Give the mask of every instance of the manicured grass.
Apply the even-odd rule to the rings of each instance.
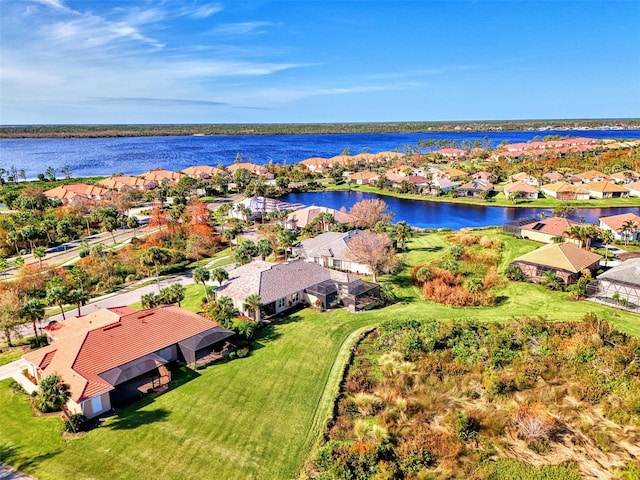
[[[20,358],[25,352],[21,349],[17,349],[1,353],[0,354],[0,366],[2,366],[12,362]]]
[[[549,292],[537,285],[526,283],[507,283],[496,307],[451,308],[422,300],[406,269],[398,275],[382,277],[399,294],[400,302],[387,308],[356,314],[340,310],[322,313],[309,309],[300,311],[260,331],[250,357],[216,365],[188,376],[181,374],[182,385],[123,411],[80,439],[64,440],[60,437],[62,422],[57,418],[32,418],[26,397],[14,397],[8,390],[8,382],[0,382],[0,454],[10,464],[43,480],[65,478],[144,479],[241,478],[282,479],[296,477],[307,453],[317,442],[331,410],[341,373],[358,330],[375,325],[388,318],[475,318],[486,321],[503,321],[520,316],[543,316],[551,320],[577,320],[590,311],[632,335],[640,336],[640,316],[584,301],[570,302],[566,293]],[[444,253],[448,247],[445,232],[418,235],[411,239],[406,259],[409,264],[422,263]],[[487,229],[485,233],[499,236],[504,243],[500,267],[538,245]],[[197,311],[203,295],[202,285],[189,286],[183,306]]]

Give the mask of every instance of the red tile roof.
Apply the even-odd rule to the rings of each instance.
[[[97,394],[111,390],[113,386],[100,377],[101,373],[167,347],[218,326],[216,323],[176,306],[163,306],[152,309],[137,311],[122,316],[119,320],[80,332],[76,335],[65,338],[48,346],[24,355],[25,359],[43,369],[45,375],[57,372],[70,387],[71,397],[76,402],[82,401]]]
[[[623,213],[625,214],[614,215],[612,216],[600,217],[600,222],[616,232],[620,232],[622,229],[622,225],[626,223],[627,221],[631,221],[635,224],[636,228],[640,228],[640,216],[636,214],[632,213]]]
[[[571,226],[578,225],[580,223],[561,217],[551,217],[522,226],[520,230],[534,231],[553,236],[566,236],[566,233]]]

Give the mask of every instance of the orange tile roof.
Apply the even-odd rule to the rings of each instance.
[[[79,184],[62,185],[58,187],[45,191],[44,195],[50,198],[71,199],[77,196],[88,197],[99,197],[109,192],[108,190],[97,186],[79,183]]]
[[[348,224],[356,222],[356,218],[347,213],[327,207],[317,206],[309,206],[290,213],[287,217],[287,222],[295,223],[296,227],[303,228],[310,223],[321,213],[328,213],[332,214],[336,222]]]
[[[185,174],[178,172],[161,169],[153,169],[143,173],[140,176],[148,180],[156,182],[161,182],[167,180],[176,181],[185,176]]]
[[[267,169],[263,166],[247,162],[243,162],[239,163],[236,163],[229,166],[227,168],[230,172],[234,172],[239,169],[243,168],[255,175],[263,175],[268,173]]]
[[[579,223],[562,217],[550,217],[522,226],[521,230],[535,231],[553,236],[565,236],[568,229],[572,226],[579,225]]]
[[[108,178],[101,180],[98,184],[106,188],[117,189],[121,189],[125,187],[138,188],[140,187],[147,188],[151,187],[152,183],[151,181],[144,178],[129,176],[113,176]]]
[[[544,185],[540,188],[543,190],[553,191],[559,193],[565,192],[569,192],[579,194],[587,194],[589,190],[583,189],[585,188],[578,187],[570,183],[562,181],[558,182]]]
[[[369,171],[359,171],[361,172],[357,172],[350,174],[349,174],[347,178],[351,180],[360,180],[368,182],[372,180],[372,179],[376,179],[380,177],[377,173]]]
[[[102,309],[85,315],[69,318],[61,322],[56,321],[51,323],[44,329],[47,333],[54,341],[58,341],[98,327],[118,321],[121,317],[135,312],[135,310],[127,306]]]
[[[574,175],[585,180],[591,180],[595,178],[601,178],[605,179],[609,178],[608,176],[601,172],[594,170],[591,170],[583,172]]]
[[[318,157],[313,157],[305,159],[297,163],[299,163],[308,166],[323,167],[332,165],[333,163],[332,161],[326,158]]]
[[[45,375],[56,372],[70,385],[71,397],[74,401],[78,402],[112,389],[111,385],[99,376],[103,372],[162,349],[218,326],[216,323],[176,306],[171,305],[138,311],[124,315],[117,321],[106,324],[101,324],[95,328],[82,331],[76,335],[70,336],[41,349],[25,354],[24,359],[43,369]]]
[[[446,168],[442,170],[442,171],[445,175],[451,178],[457,178],[464,177],[470,174],[466,173],[468,172],[455,168]]]
[[[527,193],[539,193],[537,188],[526,183],[521,181],[517,181],[512,183],[507,184],[503,187],[505,192],[515,192],[517,191]]]
[[[554,244],[546,245],[515,259],[514,261],[521,261],[546,266],[571,272],[577,273],[584,269],[592,266],[602,258],[600,255],[582,249],[575,244],[570,242]]]
[[[630,212],[626,213],[617,215],[602,217],[599,218],[600,222],[617,232],[620,232],[622,228],[622,225],[631,220],[636,226],[636,228],[640,228],[640,216],[636,214]]]
[[[626,185],[624,186],[627,190],[632,191],[640,191],[640,181],[638,181]]]
[[[182,174],[183,173],[192,177],[210,177],[215,175],[219,173],[223,173],[223,170],[210,166],[202,165],[200,166],[191,166],[186,168],[182,170]]]
[[[599,181],[597,182],[592,182],[584,184],[584,188],[590,191],[606,193],[611,193],[615,192],[628,193],[628,190],[623,187],[611,182],[607,181]]]

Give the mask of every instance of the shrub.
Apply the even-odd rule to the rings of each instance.
[[[27,392],[19,383],[12,379],[9,385],[9,387],[10,391],[14,394],[27,394]]]
[[[456,434],[462,441],[476,440],[479,432],[479,425],[478,421],[471,417],[466,416],[463,412],[457,411],[455,418],[455,428]]]
[[[75,433],[86,431],[90,428],[90,425],[88,419],[85,415],[79,414],[73,414],[65,421],[64,426],[64,432]]]
[[[513,423],[517,430],[519,437],[527,441],[545,439],[549,439],[555,428],[555,421],[548,415],[541,411],[541,409],[527,405],[521,405],[515,413]]]
[[[519,266],[512,264],[505,269],[505,274],[510,280],[515,281],[523,281],[527,280],[527,276],[523,272]]]
[[[248,356],[250,352],[250,349],[245,347],[246,348],[241,348],[236,351],[237,358],[244,358]]]

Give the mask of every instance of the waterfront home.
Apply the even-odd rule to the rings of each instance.
[[[315,173],[325,173],[329,171],[335,165],[332,161],[326,158],[318,157],[313,157],[306,159],[299,162],[298,163],[305,166],[310,172]]]
[[[351,311],[359,311],[379,298],[379,286],[375,283],[364,281],[356,275],[326,268],[321,265],[300,260],[277,264],[256,260],[231,271],[227,282],[216,290],[216,297],[228,296],[241,314],[249,316],[253,313],[245,302],[248,297],[255,294],[259,296],[262,306],[261,310],[267,317],[279,314],[302,305],[310,305],[323,309],[344,306]]]
[[[456,192],[456,196],[460,197],[481,198],[490,195],[493,190],[493,184],[487,181],[485,181],[478,179],[476,179],[462,185],[458,188]]]
[[[640,181],[624,185],[624,188],[628,190],[628,196],[639,197],[640,197]]]
[[[617,215],[601,217],[599,219],[599,229],[611,231],[615,240],[624,240],[631,241],[635,240],[640,241],[640,216],[633,213],[626,213]]]
[[[584,188],[589,191],[589,196],[592,198],[620,198],[628,196],[629,192],[626,188],[609,181],[596,181],[583,184]]]
[[[252,196],[234,204],[229,213],[230,217],[248,221],[260,218],[269,213],[275,211],[299,210],[305,206],[301,204],[285,202],[280,200],[259,196]]]
[[[558,182],[543,185],[539,188],[544,195],[564,201],[573,200],[589,200],[589,191],[583,188],[564,181],[556,181]]]
[[[618,307],[637,312],[640,312],[640,258],[629,258],[618,265],[603,273],[597,276],[595,280],[588,285],[587,290],[587,298],[613,305]]]
[[[435,196],[443,195],[456,190],[460,185],[459,183],[450,180],[446,178],[435,175],[431,181],[428,186],[429,187],[428,194]]]
[[[556,239],[561,237],[564,241],[573,242],[579,245],[580,239],[572,239],[567,233],[572,226],[581,225],[577,222],[563,217],[549,217],[526,224],[521,226],[520,231],[520,235],[524,238],[548,244],[555,243]]]
[[[336,223],[351,224],[355,222],[356,218],[346,212],[345,212],[327,207],[317,206],[309,206],[289,213],[286,218],[284,223],[285,227],[293,230],[305,228],[306,226],[310,224],[321,214],[330,214]],[[329,228],[330,224],[326,224],[324,228]]]
[[[498,180],[497,179],[495,175],[487,171],[481,171],[474,173],[472,176],[473,179],[479,179],[484,181],[488,181],[494,183]]]
[[[372,273],[369,266],[355,261],[350,258],[349,245],[351,240],[361,233],[358,229],[347,232],[329,232],[323,233],[315,237],[303,240],[292,248],[293,256],[300,258],[307,262],[311,262],[319,264],[325,267],[334,268],[355,273],[370,275]]]
[[[467,158],[468,154],[466,150],[455,148],[443,148],[432,153],[441,155],[446,158],[450,158],[458,160],[463,160]]]
[[[183,169],[182,172],[192,178],[196,179],[205,180],[209,180],[217,174],[227,175],[229,174],[220,168],[203,165],[198,166],[193,166]]]
[[[173,185],[183,177],[186,175],[182,173],[158,168],[157,168],[143,173],[139,176],[145,179],[153,182],[158,185]]]
[[[249,171],[253,176],[258,177],[263,176],[265,179],[270,180],[274,178],[273,174],[268,171],[266,167],[259,165],[247,162],[241,162],[239,163],[235,163],[227,167],[228,171],[234,174],[237,170],[242,169]]]
[[[582,249],[574,243],[566,242],[546,245],[515,259],[511,264],[519,267],[526,276],[534,281],[545,280],[545,272],[551,272],[566,285],[576,282],[581,276],[584,269],[594,272],[598,269],[602,256]]]
[[[125,176],[111,176],[100,181],[96,185],[109,189],[120,191],[124,191],[130,189],[145,191],[151,190],[157,187],[156,183],[141,177]]]
[[[63,205],[69,204],[80,198],[87,199],[100,200],[110,193],[110,191],[104,188],[98,186],[79,183],[78,184],[62,185],[46,191],[43,193],[47,198],[61,201]]]
[[[205,318],[173,305],[138,311],[118,310],[95,315],[89,320],[81,316],[64,321],[65,334],[48,346],[26,353],[23,358],[27,361],[29,373],[39,382],[50,374],[57,373],[70,388],[70,398],[66,405],[70,414],[79,413],[91,418],[127,404],[153,389],[166,388],[171,378],[170,365],[179,361],[192,365],[223,355],[227,342],[234,333]]]
[[[517,181],[512,183],[506,184],[503,188],[504,193],[506,198],[525,199],[537,199],[539,195],[538,189],[530,184],[523,181]]]
[[[375,185],[379,178],[378,174],[374,172],[365,170],[349,174],[346,177],[349,183],[354,183],[358,185]]]

